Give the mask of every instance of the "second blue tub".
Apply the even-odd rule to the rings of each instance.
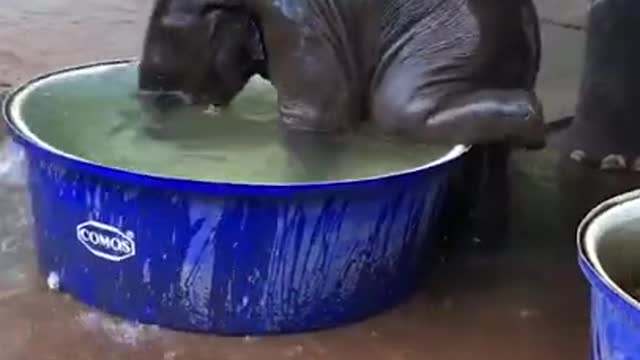
[[[636,287],[640,289],[640,219],[640,191],[622,195],[605,202],[590,213],[581,225],[578,236],[579,257],[580,265],[591,286],[592,357],[596,360],[633,360],[640,359],[640,303],[629,293]],[[638,291],[635,297],[640,296]]]

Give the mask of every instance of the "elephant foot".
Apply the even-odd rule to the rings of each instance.
[[[602,157],[591,157],[583,150],[578,149],[571,152],[569,156],[574,161],[596,167],[602,171],[623,171],[640,172],[640,157],[626,156],[622,154],[616,154],[612,153]]]
[[[570,131],[566,150],[570,158],[580,163],[604,172],[631,173],[640,171],[640,144],[636,136],[640,130],[639,114],[636,97],[640,88],[640,69],[637,65],[640,61],[640,21],[640,1],[594,1],[589,13],[585,62],[579,93],[575,126]]]
[[[590,129],[587,125],[578,123],[574,129],[570,129],[567,139],[567,144],[564,146],[568,154],[569,158],[576,162],[596,169],[605,172],[640,172],[640,144],[629,134],[620,132],[611,134],[609,131]]]

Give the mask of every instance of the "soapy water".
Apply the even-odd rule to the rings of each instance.
[[[170,94],[159,96],[141,95],[137,90],[137,67],[132,64],[87,69],[51,77],[19,96],[12,111],[18,122],[22,121],[37,138],[59,150],[106,166],[164,176],[210,181],[256,183],[295,183],[353,179],[384,175],[422,166],[445,155],[450,147],[420,144],[380,135],[368,128],[346,134],[334,135],[289,131],[282,126],[278,117],[276,92],[268,82],[258,77],[253,78],[231,105],[224,108],[186,105],[181,97]]]

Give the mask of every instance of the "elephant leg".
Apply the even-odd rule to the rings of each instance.
[[[444,233],[446,240],[445,247],[464,247],[469,246],[493,249],[502,245],[505,239],[509,215],[509,202],[508,165],[510,150],[509,146],[503,143],[495,143],[486,145],[474,146],[465,157],[464,161],[452,176],[449,193],[450,199],[447,203],[443,219]]]
[[[575,119],[573,126],[569,131],[564,144],[572,159],[605,171],[640,171],[640,143],[637,138],[640,133],[640,109],[636,103],[640,88],[640,19],[640,2],[632,0],[609,0],[605,1],[591,1],[587,39],[586,61]]]
[[[472,188],[470,203],[470,211],[471,228],[473,235],[471,241],[474,247],[489,250],[495,250],[503,247],[506,243],[509,228],[511,213],[509,206],[511,194],[509,173],[508,168],[511,151],[510,146],[504,143],[494,143],[475,147],[478,154],[475,158],[470,159],[473,163],[469,164],[470,170],[467,177],[466,185]]]
[[[488,89],[473,91],[465,84],[449,84],[437,86],[424,86],[423,79],[427,81],[432,77],[413,75],[410,70],[404,71],[391,70],[374,92],[372,105],[374,121],[377,125],[390,131],[403,133],[419,141],[477,144],[466,159],[464,171],[453,183],[452,195],[455,201],[452,208],[448,208],[449,226],[445,226],[445,233],[454,237],[462,236],[462,241],[468,240],[468,234],[451,234],[461,230],[460,221],[464,222],[472,231],[472,241],[480,240],[483,247],[492,248],[501,246],[506,230],[502,222],[507,215],[508,193],[506,189],[508,177],[507,166],[511,148],[508,140],[531,147],[543,146],[545,131],[540,103],[533,93],[523,90]]]
[[[412,96],[406,101],[385,93],[384,89],[377,97],[374,105],[376,122],[381,123],[388,119],[395,119],[395,123],[400,125],[399,130],[420,141],[474,144],[484,144],[505,141],[530,148],[538,148],[544,146],[545,127],[543,122],[542,107],[534,93],[523,90],[482,89],[484,90],[456,92],[445,97]]]
[[[269,11],[262,9],[259,18],[262,25],[264,39],[268,55],[268,72],[273,85],[277,89],[280,114],[283,122],[292,129],[331,132],[345,130],[362,119],[364,108],[362,87],[367,85],[363,75],[363,66],[352,44],[350,25],[341,14],[345,5],[339,2],[301,1],[287,3],[290,7],[284,11],[280,2],[264,1],[261,6],[265,8],[272,7]]]
[[[479,90],[456,98],[441,109],[424,118],[421,134],[425,139],[451,139],[459,142],[475,144],[506,140],[515,144],[533,148],[544,146],[544,125],[542,115],[542,107],[534,94],[523,90]]]

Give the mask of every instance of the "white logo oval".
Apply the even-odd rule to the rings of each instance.
[[[110,261],[119,262],[134,256],[136,251],[132,232],[125,233],[112,226],[93,221],[88,221],[77,226],[77,238],[90,252],[99,257]]]

